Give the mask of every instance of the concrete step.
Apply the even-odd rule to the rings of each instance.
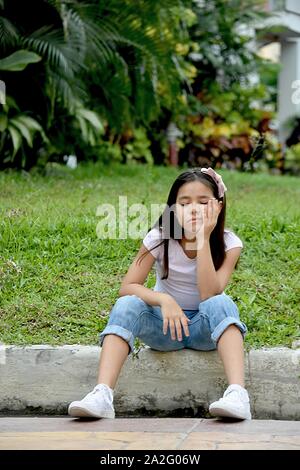
[[[137,357],[130,355],[123,368],[115,392],[114,400],[117,417],[143,416],[174,417],[208,417],[208,404],[220,398],[227,386],[222,365],[216,351],[205,352],[186,349],[172,352],[158,352],[146,347],[141,350]],[[72,401],[80,399],[94,387],[101,350],[98,346],[86,346],[72,345],[57,347],[41,345],[23,347],[17,346],[2,346],[0,357],[0,413],[13,414],[66,414],[68,404]],[[245,353],[246,375],[246,386],[249,392],[253,419],[266,419],[300,420],[300,349],[277,348],[255,350]]]

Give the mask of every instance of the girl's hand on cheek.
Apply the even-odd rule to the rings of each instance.
[[[222,205],[219,201],[215,199],[208,200],[208,204],[204,205],[201,206],[202,214],[203,227],[200,230],[202,233],[203,238],[207,240],[210,236],[212,232],[217,224],[218,216],[222,209]]]

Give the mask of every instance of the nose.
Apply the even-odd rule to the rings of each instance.
[[[200,212],[199,205],[196,203],[192,203],[192,215],[196,215]]]

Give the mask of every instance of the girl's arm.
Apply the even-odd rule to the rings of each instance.
[[[156,305],[161,306],[166,301],[170,300],[170,296],[168,294],[160,292],[156,292],[148,288],[143,285],[154,263],[155,258],[143,244],[129,268],[122,282],[119,292],[119,296],[130,295],[136,295],[150,305]],[[137,259],[145,252],[149,253],[143,257],[139,264],[137,264]]]
[[[197,234],[198,247],[197,252],[197,282],[201,300],[204,300],[212,296],[222,293],[228,283],[235,266],[241,253],[241,248],[237,247],[231,249],[226,252],[225,259],[221,267],[216,272],[212,259],[209,240],[210,239],[210,235],[217,223],[218,216],[221,210],[221,204],[216,200],[209,200],[207,207],[201,206],[203,222],[202,228]]]
[[[201,300],[204,300],[215,295],[222,293],[228,283],[241,252],[241,248],[237,247],[231,249],[226,252],[225,259],[221,267],[216,272],[213,262],[210,248],[209,239],[205,239],[197,254],[197,282]]]

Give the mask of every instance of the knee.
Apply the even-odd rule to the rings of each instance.
[[[239,323],[230,323],[225,321],[224,323],[222,335],[226,332],[230,331],[231,332],[239,332],[243,337],[242,329]]]
[[[229,328],[233,329],[238,328],[244,337],[247,331],[246,325],[242,322],[241,323],[238,307],[229,295],[223,293],[212,297],[200,303],[199,309],[208,317],[211,333],[211,337],[215,343],[217,343],[221,335]]]
[[[222,321],[224,318],[229,317],[239,318],[239,311],[235,303],[231,298],[231,297],[224,293],[222,293],[211,297],[203,301],[199,305],[199,312],[206,314],[210,319],[214,318],[215,320]]]
[[[243,341],[247,332],[247,328],[245,324],[239,320],[233,317],[227,317],[215,325],[211,335],[211,337],[216,344],[217,345],[220,339],[224,333],[230,331],[236,333],[234,332],[240,333]]]

